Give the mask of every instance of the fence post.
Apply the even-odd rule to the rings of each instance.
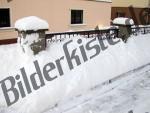
[[[117,29],[115,30],[116,36],[114,36],[118,38],[119,34],[118,36],[119,32],[119,29]]]
[[[31,53],[35,55],[39,53],[41,51],[45,50],[46,48],[46,38],[45,40],[46,34],[44,33],[48,30],[49,26],[47,22],[37,17],[32,16],[30,17],[26,17],[19,20],[15,23],[15,27],[18,32],[18,38],[19,42],[18,42],[22,48],[23,52],[27,53]]]
[[[146,34],[146,31],[144,27],[144,34]]]
[[[134,21],[133,20],[129,18],[125,18],[121,17],[122,18],[116,18],[113,20],[113,24],[119,26],[118,38],[122,38],[122,39],[125,43],[130,36],[132,32],[132,30],[131,26],[134,25]]]

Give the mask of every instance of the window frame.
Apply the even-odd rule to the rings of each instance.
[[[84,22],[84,10],[82,9],[70,9],[70,25],[72,26],[85,25]],[[82,15],[81,20],[82,18],[81,23],[72,23],[72,11],[82,11],[82,13],[81,17]]]
[[[7,27],[0,27],[0,29],[4,29],[11,28],[12,23],[11,12],[11,8],[9,7],[1,7],[0,9],[8,9],[9,11],[9,26]]]

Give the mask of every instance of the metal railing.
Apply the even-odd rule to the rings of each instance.
[[[99,30],[95,30],[83,31],[67,32],[59,33],[54,33],[46,34],[46,40],[48,40],[50,42],[61,41],[65,39],[65,38],[69,38],[77,36],[80,36],[86,38],[92,38],[97,37],[102,39],[107,38],[114,38],[118,36],[118,31],[120,31],[116,28],[112,28],[114,29]]]
[[[150,33],[150,26],[141,26],[143,27],[136,26],[138,27],[133,27],[132,30],[132,35],[135,35],[136,36],[140,34],[146,34]]]
[[[119,29],[115,28],[109,28],[111,29],[100,30],[96,30],[80,31],[68,32],[56,33],[52,33],[46,34],[45,38],[46,40],[46,42],[51,42],[62,41],[66,38],[72,38],[70,37],[80,36],[86,38],[93,38],[97,37],[102,39],[109,38],[114,38],[118,37],[118,35]],[[140,34],[146,34],[150,33],[150,26],[135,26],[137,27],[132,27],[132,35],[136,35],[136,36]],[[17,38],[13,38],[15,39],[10,39],[0,40],[0,45],[7,44],[12,44],[17,42]]]

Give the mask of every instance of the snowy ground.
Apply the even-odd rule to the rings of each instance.
[[[131,111],[134,113],[150,113],[150,64],[149,64],[136,70],[131,71],[122,75],[123,77],[125,74],[125,77],[116,81],[115,81],[110,84],[102,86],[99,86],[94,89],[91,89],[86,95],[77,97],[67,102],[63,103],[61,103],[54,108],[44,113],[129,113],[127,112]]]
[[[77,55],[79,55],[82,64],[78,66],[74,63],[74,70],[70,70],[67,63],[66,58],[63,62],[62,68],[64,69],[64,76],[58,76],[58,78],[52,82],[46,81],[46,85],[38,90],[28,95],[24,99],[20,98],[15,104],[8,108],[1,89],[0,87],[0,113],[61,113],[126,113],[130,110],[132,110],[136,113],[141,113],[150,112],[149,105],[150,107],[149,94],[149,75],[150,66],[149,65],[141,69],[135,70],[124,75],[130,75],[120,80],[112,83],[112,84],[103,86],[103,88],[101,84],[108,84],[104,82],[118,76],[129,71],[135,69],[144,65],[150,63],[150,34],[142,35],[136,36],[131,37],[126,44],[122,41],[121,41],[115,45],[109,45],[107,41],[103,42],[109,47],[105,51],[101,51],[96,57],[86,62],[83,61],[77,40],[81,38],[83,42],[82,45],[86,44],[93,39],[86,39],[82,37],[76,36],[78,37],[68,38],[62,42],[52,43],[48,44],[48,46],[46,50],[35,56],[29,56],[22,53],[20,48],[17,44],[0,46],[0,81],[4,79],[9,76],[15,76],[20,73],[20,68],[24,67],[27,73],[28,78],[35,72],[35,68],[33,64],[34,61],[37,60],[41,69],[48,63],[52,61],[55,65],[55,60],[65,55],[62,47],[64,43],[72,40],[72,42],[69,46],[69,52],[74,51],[72,50],[77,49]],[[91,51],[87,51],[88,57],[95,54],[95,50],[93,48]],[[50,72],[50,75],[57,75],[59,74],[57,70]],[[98,38],[90,45],[99,45]],[[21,81],[23,81],[21,77]]]

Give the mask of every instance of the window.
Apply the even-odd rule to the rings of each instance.
[[[118,17],[125,17],[125,13],[123,12],[117,12],[116,15]]]
[[[83,10],[71,10],[71,24],[83,24]]]
[[[8,8],[4,8],[6,9],[0,9],[0,27],[10,27],[10,12]]]

